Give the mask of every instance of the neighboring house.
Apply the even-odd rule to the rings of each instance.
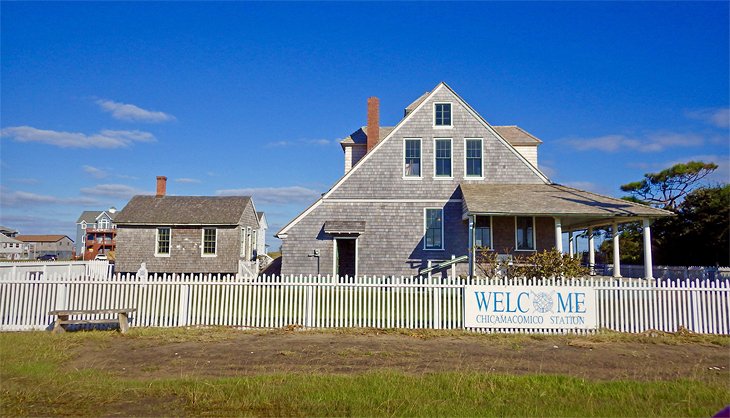
[[[18,235],[18,231],[4,226],[0,226],[0,234],[13,238]]]
[[[86,260],[93,260],[97,254],[108,254],[115,251],[116,239],[116,225],[114,222],[117,212],[116,208],[112,207],[105,211],[84,211],[77,220],[76,247],[76,254]]]
[[[149,272],[168,273],[241,273],[256,272],[254,252],[255,241],[253,237],[259,225],[253,201],[247,196],[214,197],[202,196],[166,196],[166,177],[160,176],[157,180],[157,196],[134,196],[115,218],[117,230],[116,270],[122,272],[137,272],[143,262]]]
[[[504,254],[525,254],[555,248],[562,251],[562,235],[601,226],[643,220],[648,238],[651,219],[670,215],[665,211],[552,183],[538,168],[537,149],[541,141],[518,126],[492,126],[443,82],[406,107],[404,118],[395,127],[380,127],[379,122],[379,102],[377,98],[368,99],[367,125],[343,140],[345,174],[320,198],[276,234],[282,241],[282,274],[320,274],[397,276],[418,274],[430,263],[467,255],[469,262],[457,265],[457,274],[473,273],[476,247],[486,247]],[[650,262],[651,252],[648,246],[645,253]]]
[[[264,212],[257,212],[257,216],[259,224],[259,227],[254,236],[253,242],[256,242],[255,247],[255,256],[267,254],[266,247],[266,232],[268,228],[268,224]]]
[[[0,233],[0,259],[7,260],[17,260],[21,258],[23,252],[23,248],[24,244],[23,242]]]
[[[67,260],[72,258],[74,250],[74,242],[67,235],[17,235],[15,239],[23,242],[24,245],[22,258],[29,259],[35,259],[44,255],[52,255],[61,260]]]

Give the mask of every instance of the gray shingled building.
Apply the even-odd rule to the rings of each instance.
[[[144,261],[149,272],[173,273],[256,273],[255,250],[256,244],[255,233],[259,228],[258,216],[251,198],[247,196],[212,197],[208,196],[166,196],[166,177],[158,177],[157,196],[134,196],[126,206],[116,215],[117,233],[116,270],[120,272],[136,272]]]
[[[655,218],[670,215],[665,211],[554,184],[539,170],[537,150],[542,141],[517,126],[492,126],[443,82],[424,94],[406,108],[404,117],[395,127],[381,127],[379,123],[379,105],[377,97],[368,99],[368,123],[343,140],[345,174],[331,189],[276,234],[282,241],[282,274],[387,275],[415,275],[430,263],[467,255],[473,261],[475,248],[486,247],[505,254],[524,254],[554,248],[561,250],[563,233],[570,234],[599,226],[642,220],[647,241],[650,235],[649,223]],[[458,266],[458,273],[468,273],[472,267],[472,262]],[[650,246],[646,246],[646,259],[651,262]]]

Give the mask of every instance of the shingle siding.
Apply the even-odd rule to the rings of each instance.
[[[459,202],[435,204],[415,203],[346,203],[324,202],[294,227],[283,242],[282,251],[284,255],[282,269],[283,274],[333,274],[334,237],[323,232],[324,222],[332,220],[365,220],[365,232],[358,237],[358,275],[416,275],[419,269],[425,267],[428,259],[441,260],[450,259],[452,255],[460,256],[467,254],[467,225],[461,216],[461,206]],[[424,222],[424,208],[443,208],[445,232],[444,237],[444,250],[423,250]],[[320,251],[319,264],[319,271],[317,271],[317,258],[311,256],[316,248]]]
[[[468,227],[462,216],[460,182],[464,181],[464,138],[483,138],[484,180],[474,180],[483,183],[526,183],[543,184],[544,180],[467,110],[447,87],[440,87],[410,119],[401,126],[393,136],[381,143],[353,168],[348,177],[307,215],[288,228],[282,246],[283,259],[282,274],[333,274],[333,237],[323,232],[325,221],[342,220],[366,221],[365,232],[358,237],[358,275],[414,275],[431,260],[444,260],[467,254],[468,238]],[[423,249],[424,227],[424,210],[428,207],[444,207],[445,247],[443,251],[428,251]],[[452,180],[434,180],[434,138],[452,138]],[[403,151],[405,138],[421,138],[421,178],[417,180],[403,179],[404,159]],[[433,106],[435,102],[452,102],[452,128],[433,128]],[[514,217],[512,221],[510,247],[514,247]],[[460,264],[457,274],[465,273],[466,265]],[[439,201],[440,203],[416,202],[412,200]],[[319,250],[320,258],[311,256],[315,250]],[[351,202],[360,198],[363,202]]]
[[[241,256],[241,228],[249,227],[253,230],[258,228],[258,219],[252,204],[248,203],[242,213],[238,225],[216,226],[217,236],[216,257],[205,257],[201,256],[202,230],[207,226],[171,226],[171,244],[169,257],[155,256],[157,226],[123,225],[117,225],[117,239],[116,270],[120,272],[136,272],[140,267],[141,262],[145,262],[149,272],[170,273],[237,273]]]
[[[443,88],[438,92],[396,132],[394,136],[378,146],[372,155],[360,163],[347,180],[330,195],[331,198],[447,198],[453,194],[460,182],[464,180],[464,138],[483,138],[484,180],[478,182],[491,183],[528,183],[543,184],[544,181],[465,109],[448,89]],[[452,138],[452,154],[453,180],[434,179],[434,138]],[[403,154],[404,138],[421,138],[421,180],[403,179]],[[452,102],[453,128],[433,128],[433,106],[435,102]]]

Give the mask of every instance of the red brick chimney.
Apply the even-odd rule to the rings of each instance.
[[[367,153],[378,143],[379,139],[379,99],[376,97],[369,97],[367,103],[368,103],[367,124]]]
[[[156,197],[160,197],[165,196],[166,192],[166,185],[167,177],[165,176],[157,176],[157,188]]]

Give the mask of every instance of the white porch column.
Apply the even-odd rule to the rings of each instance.
[[[644,256],[645,278],[648,279],[652,279],[653,275],[652,256],[651,244],[650,219],[643,219],[643,226]]]
[[[569,239],[568,244],[569,242],[569,254],[570,258],[573,258],[574,256],[574,236],[573,231],[569,231],[568,233]]]
[[[468,216],[468,255],[469,259],[468,268],[468,272],[469,278],[474,277],[475,263],[475,259],[474,236],[474,227],[475,221],[473,215]]]
[[[618,223],[614,221],[612,225],[613,245],[613,264],[614,268],[613,275],[614,278],[621,278],[620,267],[620,261],[619,242]]]
[[[588,236],[589,258],[589,271],[591,275],[595,275],[595,252],[593,232],[593,228],[589,226],[588,231]]]
[[[555,248],[556,248],[558,252],[562,253],[563,249],[562,242],[562,230],[561,219],[557,217],[554,218],[555,222]]]

